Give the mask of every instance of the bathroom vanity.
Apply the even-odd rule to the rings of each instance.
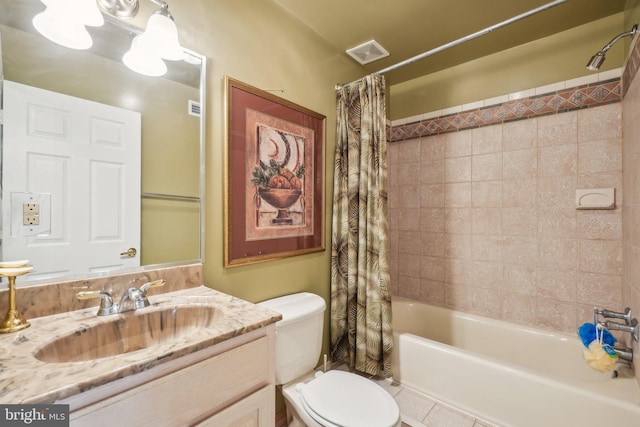
[[[71,426],[130,425],[174,426],[178,425],[217,426],[273,426],[275,417],[274,376],[274,323],[281,318],[281,314],[202,286],[197,286],[149,296],[151,306],[131,312],[107,316],[96,316],[97,302],[93,306],[29,319],[31,326],[19,332],[0,335],[0,398],[0,403],[44,404],[51,403],[69,404]]]

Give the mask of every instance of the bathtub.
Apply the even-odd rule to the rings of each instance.
[[[577,337],[533,328],[446,309],[407,299],[394,297],[392,303],[394,338],[393,377],[401,384],[465,411],[496,425],[520,427],[591,426],[640,426],[640,390],[637,382],[630,372],[613,379],[611,373],[601,373],[590,368],[583,359],[582,344]]]

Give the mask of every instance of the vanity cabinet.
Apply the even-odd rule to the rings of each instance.
[[[212,347],[117,381],[120,384],[108,384],[66,400],[70,405],[71,427],[122,426],[201,426],[232,427],[273,426],[275,421],[275,411],[273,347],[274,325],[269,325],[260,329],[223,342]]]

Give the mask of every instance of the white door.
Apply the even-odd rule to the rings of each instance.
[[[141,119],[140,113],[130,111],[4,80],[4,103],[2,195],[3,226],[2,231],[2,261],[29,259],[34,268],[28,279],[53,279],[62,276],[95,272],[107,272],[125,267],[139,266],[140,254],[140,195]],[[38,213],[43,220],[50,220],[50,230],[42,235],[18,236],[12,224],[20,214],[20,207],[11,206],[12,194],[16,200],[16,193],[50,194],[50,208]],[[120,255],[130,248],[136,248],[136,256]]]

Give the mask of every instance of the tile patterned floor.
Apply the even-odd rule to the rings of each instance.
[[[497,427],[487,422],[476,418],[474,416],[461,411],[418,392],[387,380],[381,380],[371,379],[388,391],[394,397],[400,408],[403,427]]]
[[[394,398],[398,404],[401,413],[402,427],[499,427],[495,425],[477,418],[474,416],[452,407],[433,398],[409,388],[403,386],[389,379],[383,379],[369,378],[389,392]],[[349,370],[344,364],[332,369]]]

